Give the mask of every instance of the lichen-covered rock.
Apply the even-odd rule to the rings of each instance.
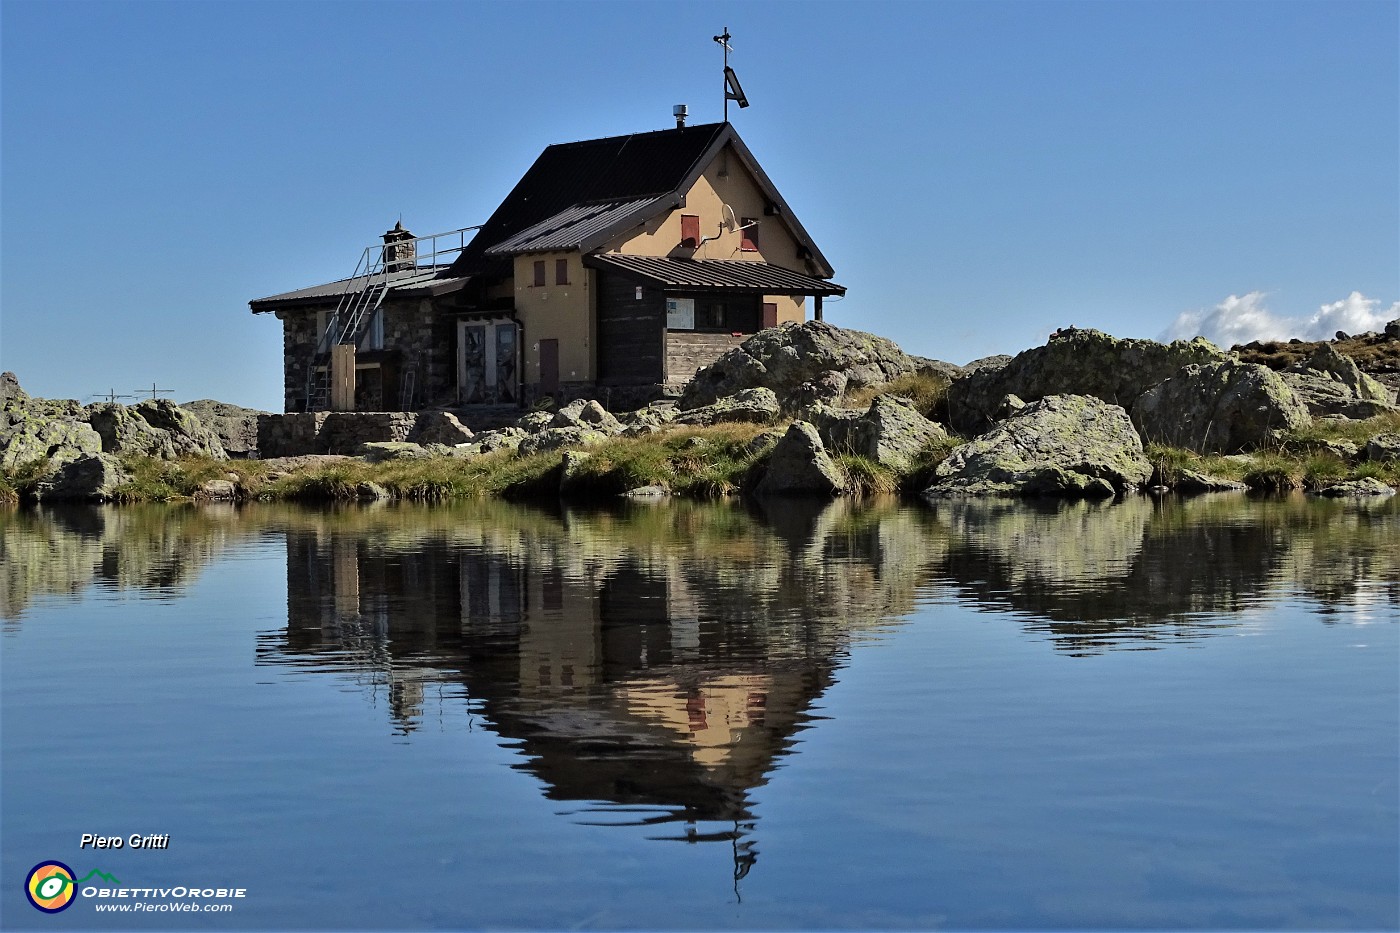
[[[365,481],[357,484],[355,488],[356,499],[371,501],[386,500],[392,498],[392,495],[386,487],[371,481]]]
[[[133,406],[110,403],[100,403],[88,407],[88,421],[101,437],[104,453],[138,454],[169,460],[191,456],[228,459],[218,436],[196,417],[168,399],[145,400]]]
[[[554,428],[583,428],[610,434],[621,433],[623,425],[596,400],[575,400],[555,413],[549,425]]]
[[[974,360],[961,367],[962,373],[960,378],[970,376],[976,373],[989,373],[1001,370],[1012,362],[1013,357],[1006,354],[996,354]]]
[[[917,370],[917,363],[890,340],[862,332],[838,328],[824,321],[809,321],[763,330],[696,373],[679,400],[680,409],[689,410],[709,405],[744,389],[763,387],[773,390],[781,400],[787,399],[799,386],[834,370],[847,376],[849,390],[880,383]]]
[[[670,491],[665,485],[653,484],[627,490],[622,495],[626,498],[636,500],[658,500],[670,496]]]
[[[22,402],[28,400],[29,396],[22,388],[15,374],[9,371],[0,373],[0,404],[11,402]]]
[[[194,416],[217,436],[225,453],[232,457],[246,458],[256,456],[258,452],[258,417],[270,413],[209,399],[203,399],[184,403],[180,407]]]
[[[52,467],[85,456],[102,452],[102,438],[88,423],[64,418],[54,418],[23,408],[12,408],[0,412],[0,467],[9,469],[32,461],[48,459]]]
[[[1370,461],[1390,461],[1400,459],[1400,434],[1392,433],[1376,435],[1368,440],[1365,449],[1366,459]]]
[[[518,450],[521,456],[528,456],[536,453],[564,448],[579,448],[594,445],[606,441],[610,435],[594,429],[585,427],[574,426],[549,428],[537,433],[520,438]]]
[[[84,455],[61,464],[58,469],[39,483],[36,490],[36,498],[43,500],[66,500],[105,501],[111,499],[122,484],[129,482],[131,478],[123,469],[115,456],[103,453]]]
[[[1355,498],[1382,497],[1394,495],[1396,490],[1377,479],[1370,477],[1362,478],[1338,483],[1321,490],[1319,495],[1335,498]]]
[[[706,426],[722,423],[746,423],[769,424],[777,420],[781,412],[777,395],[769,388],[754,388],[739,391],[733,395],[720,399],[712,404],[680,413],[674,420],[675,425]]]
[[[550,427],[554,417],[554,412],[548,411],[532,411],[518,418],[516,424],[522,431],[533,433]]]
[[[1361,370],[1352,358],[1338,352],[1331,344],[1321,342],[1308,358],[1281,372],[1281,376],[1314,416],[1333,416],[1354,419],[1366,419],[1395,410],[1391,391]]]
[[[385,441],[383,442],[363,442],[356,450],[356,454],[369,462],[382,462],[396,460],[426,459],[433,454],[418,443]]]
[[[235,498],[237,493],[236,483],[227,479],[212,479],[204,482],[199,489],[199,496],[204,499],[217,500],[231,500]]]
[[[967,368],[959,365],[939,360],[915,356],[916,373],[922,376],[937,376],[950,383],[967,375]]]
[[[1141,441],[1126,412],[1120,407],[1089,396],[1063,395],[1044,398],[1027,406],[988,433],[956,449],[935,471],[935,483],[924,492],[925,497],[1056,495],[1071,496],[1102,495],[1106,488],[1093,480],[1104,480],[1115,493],[1135,490],[1151,476],[1152,469],[1144,455]]]
[[[1172,488],[1179,492],[1195,494],[1200,493],[1224,491],[1244,491],[1248,489],[1247,484],[1190,470],[1182,470]]]
[[[951,426],[958,431],[983,431],[996,421],[1003,399],[1012,394],[1029,403],[1048,396],[1070,394],[1092,396],[1129,410],[1142,394],[1188,364],[1200,364],[1228,359],[1226,353],[1202,338],[1165,344],[1149,340],[1116,338],[1093,329],[1067,329],[1043,346],[1025,350],[999,369],[985,364],[948,387],[948,406]]]
[[[1311,423],[1307,409],[1278,374],[1264,366],[1229,360],[1200,365],[1189,365],[1144,393],[1132,408],[1132,419],[1143,439],[1202,452],[1234,453],[1260,446],[1284,431],[1295,430]]]
[[[844,473],[827,452],[815,427],[810,423],[799,421],[792,424],[774,447],[770,455],[766,472],[755,491],[760,495],[814,495],[835,496],[845,492],[848,486]]]
[[[520,427],[511,427],[477,433],[469,443],[456,446],[451,453],[454,457],[469,457],[505,450],[517,450],[522,440],[530,435]]]
[[[582,478],[586,476],[585,466],[590,457],[587,452],[574,450],[566,450],[563,455],[561,465],[561,472],[559,492],[561,496],[568,496],[579,491],[581,486],[586,484],[582,482]]]
[[[844,373],[837,371],[829,371],[812,380],[803,383],[791,392],[787,400],[787,407],[793,412],[801,412],[818,405],[834,405],[842,398],[849,383],[849,379]]]
[[[863,456],[897,472],[903,472],[912,468],[919,453],[932,444],[946,441],[948,436],[942,427],[926,418],[905,399],[895,396],[882,395],[875,398],[865,413],[850,417],[850,413],[834,410],[822,411],[818,424],[819,432],[828,449]]]
[[[475,434],[452,413],[443,411],[427,411],[419,414],[411,439],[421,445],[442,444],[454,447],[459,444],[471,442]]]

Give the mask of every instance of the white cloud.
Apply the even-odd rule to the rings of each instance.
[[[1353,292],[1345,299],[1321,306],[1316,313],[1307,317],[1292,317],[1277,315],[1265,306],[1265,293],[1256,291],[1240,296],[1232,295],[1213,308],[1183,312],[1161,335],[1162,340],[1187,339],[1201,335],[1224,348],[1253,341],[1273,341],[1294,338],[1311,341],[1332,339],[1337,331],[1356,334],[1383,330],[1386,323],[1400,315],[1400,301],[1383,310],[1379,300],[1366,298],[1360,292]]]

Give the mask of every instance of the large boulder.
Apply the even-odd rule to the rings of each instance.
[[[1313,415],[1365,419],[1395,410],[1391,391],[1361,370],[1353,359],[1337,351],[1331,344],[1321,342],[1309,357],[1282,371],[1280,375]]]
[[[616,434],[622,431],[623,425],[596,400],[577,400],[561,408],[553,415],[549,426],[553,428],[577,428],[611,434]]]
[[[52,466],[102,452],[102,438],[88,423],[67,418],[55,418],[25,407],[12,407],[0,412],[0,467],[11,469],[25,463],[46,458]]]
[[[853,453],[867,458],[897,472],[904,472],[912,468],[918,455],[932,444],[946,441],[948,436],[942,427],[923,416],[906,400],[896,396],[882,395],[875,398],[865,413],[852,416],[838,410],[828,412],[818,423],[820,433],[828,449]]]
[[[957,448],[935,471],[935,483],[923,493],[926,497],[1059,495],[1068,497],[1109,495],[1136,490],[1150,478],[1152,470],[1130,418],[1122,408],[1091,396],[1057,395],[1029,404],[986,434]]]
[[[1365,455],[1367,460],[1377,462],[1400,460],[1400,434],[1394,433],[1386,433],[1377,435],[1369,439],[1365,447]]]
[[[444,444],[450,446],[471,442],[474,437],[474,432],[460,422],[453,413],[442,411],[428,411],[420,414],[410,437],[417,444]]]
[[[859,331],[841,329],[822,321],[806,321],[763,330],[695,374],[679,399],[679,408],[687,410],[704,406],[748,388],[767,387],[783,400],[804,383],[818,379],[830,370],[845,374],[849,390],[885,382],[918,370],[918,363],[890,340]]]
[[[832,496],[844,493],[848,485],[844,473],[827,452],[816,428],[810,423],[798,421],[791,424],[786,432],[773,448],[768,460],[767,471],[755,491],[760,495],[817,495]]]
[[[769,388],[754,388],[744,390],[705,406],[680,413],[674,420],[676,425],[705,426],[723,423],[746,423],[769,424],[777,420],[781,412],[777,395]]]
[[[21,403],[28,400],[29,396],[21,387],[16,375],[10,371],[0,372],[0,404],[15,402]]]
[[[110,403],[100,403],[88,407],[88,420],[101,437],[103,452],[121,454],[140,454],[168,460],[192,456],[200,456],[221,459],[227,458],[218,436],[196,417],[168,399],[145,400],[133,406]]]
[[[994,423],[1003,400],[1010,394],[1029,402],[1053,395],[1071,394],[1092,396],[1129,410],[1140,396],[1184,366],[1225,360],[1229,356],[1207,340],[1177,341],[1167,344],[1141,339],[1120,339],[1096,330],[1071,328],[1060,332],[1045,345],[1024,351],[1003,366],[984,365],[973,370],[968,376],[952,383],[948,391],[949,420],[954,430],[980,432]]]
[[[527,456],[537,453],[567,448],[573,449],[596,445],[609,439],[609,434],[587,427],[572,426],[549,428],[534,434],[526,435],[520,439],[517,450],[521,456]]]
[[[103,453],[85,455],[63,463],[52,473],[38,484],[35,496],[42,500],[69,500],[104,501],[112,498],[119,487],[131,479],[115,456]]]
[[[244,458],[255,457],[258,452],[258,417],[269,413],[209,399],[203,399],[184,403],[180,407],[196,417],[216,435],[225,453],[231,457]]]
[[[1234,453],[1259,447],[1277,436],[1280,431],[1295,430],[1311,423],[1307,409],[1280,376],[1263,365],[1238,362],[1233,359],[1201,365],[1189,365],[1143,394],[1132,408],[1132,418],[1143,439],[1206,453]]]

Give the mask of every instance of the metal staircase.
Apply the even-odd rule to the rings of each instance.
[[[406,236],[402,239],[366,247],[351,277],[346,279],[335,310],[327,319],[326,327],[319,336],[306,377],[306,411],[320,411],[329,409],[332,347],[351,344],[363,350],[369,327],[391,288],[427,281],[442,271],[467,245],[467,233],[481,228],[474,226],[421,237]]]

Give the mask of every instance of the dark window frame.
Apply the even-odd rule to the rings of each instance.
[[[546,284],[546,264],[544,260],[535,260],[533,267],[533,287],[544,287]]]
[[[757,218],[741,218],[740,226],[747,229],[741,229],[741,238],[740,251],[755,252],[759,250],[759,243]]]
[[[555,285],[559,286],[570,284],[567,258],[560,258],[555,260]]]

